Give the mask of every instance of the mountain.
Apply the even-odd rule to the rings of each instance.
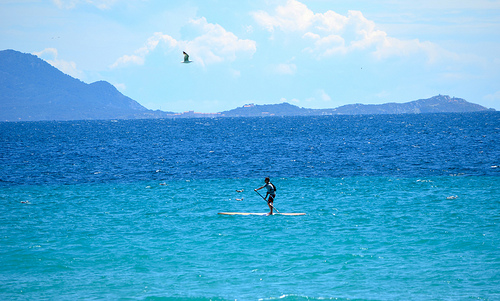
[[[428,99],[422,99],[405,103],[390,103],[375,105],[368,105],[358,104],[346,105],[332,109],[314,109],[302,108],[286,103],[271,105],[258,105],[250,104],[234,109],[220,113],[220,116],[231,117],[271,116],[302,116],[325,115],[338,115],[393,114],[439,113],[456,112],[474,112],[491,110],[477,104],[470,103],[460,98],[451,98],[446,95],[439,95]]]
[[[280,104],[262,105],[249,104],[227,111],[221,112],[221,116],[232,117],[243,117],[266,116],[300,116],[317,115],[321,115],[321,112],[318,110],[303,108],[287,103]]]
[[[88,84],[63,73],[38,57],[12,50],[0,51],[0,121],[60,120],[111,119],[136,118],[154,116],[158,114],[149,110],[130,98],[122,94],[113,86],[107,82],[101,81]]]
[[[429,113],[461,112],[475,112],[489,110],[481,105],[470,103],[463,99],[454,97],[452,98],[446,95],[438,95],[427,99],[421,99],[405,103],[390,103],[375,105],[369,105],[357,104],[341,106],[332,111],[338,114],[350,115],[371,114],[406,114]]]

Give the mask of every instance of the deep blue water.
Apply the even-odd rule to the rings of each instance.
[[[260,178],[266,175],[278,177],[329,177],[378,176],[403,177],[453,175],[482,176],[499,174],[499,163],[500,113],[492,113],[353,116],[327,117],[248,118],[150,120],[54,122],[0,123],[1,163],[0,180],[8,184],[56,184],[130,182],[142,180],[237,178]]]
[[[73,300],[77,299],[146,300],[304,300],[313,299],[354,300],[500,300],[500,114],[495,112],[468,114],[446,114],[156,120],[0,123],[0,300]],[[279,188],[275,205],[282,212],[306,212],[306,216],[220,216],[220,211],[267,212],[267,204],[252,190],[262,185],[265,175]]]

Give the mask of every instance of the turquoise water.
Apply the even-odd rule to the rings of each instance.
[[[0,236],[1,240],[0,295],[3,300],[25,300],[46,299],[69,300],[81,299],[186,300],[270,300],[274,299],[295,300],[319,299],[352,300],[498,300],[500,296],[500,203],[498,199],[499,177],[484,177],[448,176],[413,178],[363,177],[337,178],[277,178],[273,181],[280,189],[275,205],[282,212],[306,212],[307,216],[223,216],[216,214],[221,211],[266,212],[268,206],[252,189],[262,185],[262,179],[208,179],[161,182],[155,181],[121,184],[56,185],[3,187],[0,191],[1,212],[9,212],[1,216]]]

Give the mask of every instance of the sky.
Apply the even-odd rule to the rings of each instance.
[[[178,1],[156,0],[0,0],[0,50],[11,49],[36,55],[62,71],[86,83],[103,80],[112,84],[121,92],[149,109],[176,112],[192,111],[208,113],[228,110],[248,104],[276,104],[285,102],[305,108],[333,108],[353,103],[376,104],[391,102],[399,103],[428,98],[440,94],[460,98],[500,111],[500,0],[194,0]],[[183,51],[189,52],[191,64],[182,64]]]

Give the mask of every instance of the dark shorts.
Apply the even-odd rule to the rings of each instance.
[[[268,200],[268,202],[273,202],[276,195],[269,195]]]

